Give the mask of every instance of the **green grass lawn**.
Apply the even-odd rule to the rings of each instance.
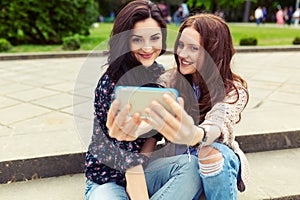
[[[278,27],[274,24],[267,24],[263,26],[256,26],[255,23],[250,24],[234,23],[228,23],[233,37],[233,42],[235,46],[239,46],[239,42],[241,38],[248,37],[256,37],[258,41],[258,46],[267,46],[288,45],[292,45],[292,42],[296,36],[300,37],[300,30],[292,27]],[[112,23],[102,23],[96,28],[91,28],[90,32],[91,34],[87,37],[83,37],[81,40],[81,46],[80,50],[107,49],[107,43],[112,27]],[[12,47],[8,53],[21,52],[41,52],[62,51],[62,45],[21,45]],[[171,23],[168,27],[168,34],[167,47],[172,49],[173,47],[174,41],[177,35],[178,27]]]
[[[234,46],[238,46],[239,44],[240,39],[246,37],[256,37],[258,41],[258,46],[276,46],[293,45],[292,43],[295,38],[296,37],[300,37],[300,29],[294,28],[293,26],[289,27],[285,26],[286,27],[279,27],[274,24],[269,24],[258,26],[254,24],[250,25],[252,26],[248,26],[241,24],[237,24],[231,23],[233,24],[229,24],[233,39]]]

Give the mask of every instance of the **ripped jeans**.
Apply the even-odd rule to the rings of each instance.
[[[214,154],[209,156],[205,156],[206,153],[200,151],[199,166],[199,172],[201,179],[202,184],[194,200],[198,199],[202,192],[204,192],[207,200],[236,200],[238,197],[237,182],[240,177],[240,161],[237,155],[227,146],[221,143],[214,142],[207,147],[213,147]],[[196,151],[191,151],[191,154],[195,155]]]
[[[148,190],[149,195],[151,200],[191,200],[199,190],[201,184],[200,177],[194,175],[198,172],[198,162],[197,157],[193,156],[189,159],[187,155],[179,155],[170,157],[153,160],[146,168],[144,172],[145,174]],[[111,182],[100,185],[91,181],[86,179],[86,185],[85,194],[86,200],[130,200],[126,192],[126,188],[115,183]]]

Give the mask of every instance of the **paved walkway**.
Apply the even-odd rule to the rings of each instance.
[[[99,67],[106,62],[104,57],[92,57],[84,58],[61,58],[0,61],[0,161],[8,165],[9,161],[67,154],[73,154],[85,152],[92,131],[93,103],[93,90],[104,69]],[[238,53],[234,60],[234,70],[243,76],[249,84],[250,99],[247,107],[242,116],[242,120],[235,130],[238,137],[247,136],[257,136],[263,134],[270,134],[285,131],[300,131],[300,52],[295,50],[294,52],[284,52]],[[282,184],[294,188],[298,179],[292,182],[287,181],[286,175],[280,173],[274,181],[272,178],[276,172],[285,170],[292,171],[300,167],[292,160],[299,160],[299,151],[295,149],[295,152],[248,154],[249,161],[255,163],[252,168],[256,171],[251,183],[252,187],[248,193],[241,195],[241,199],[249,199],[259,189],[259,197],[253,199],[261,199],[269,196],[280,197],[279,191],[284,192],[283,196],[287,194],[300,194],[297,188],[290,192],[281,191]],[[52,184],[61,185],[71,191],[82,186],[82,173],[69,180],[61,178],[59,182],[43,180],[26,185],[18,183],[25,188],[33,184],[33,190],[37,191]],[[3,191],[11,191],[4,194],[13,197],[19,187],[2,184],[0,188]],[[165,55],[159,59],[166,67],[172,67],[174,63],[172,55]],[[61,194],[75,196],[83,192],[65,192],[65,188]],[[17,193],[14,199],[19,199],[23,197],[23,193]],[[277,191],[269,187],[274,183],[278,184]],[[282,164],[290,161],[295,164],[288,164],[289,168]],[[54,196],[49,196],[53,191],[52,189],[47,196],[50,200]],[[293,179],[293,173],[289,173],[289,180]],[[262,169],[264,173],[270,171],[269,175],[260,173]],[[76,182],[75,187],[67,181]],[[286,138],[287,143],[294,142]],[[255,148],[256,143],[250,143]],[[260,184],[267,180],[267,184]],[[44,181],[46,185],[39,184]]]
[[[91,122],[93,110],[93,91],[99,77],[103,70],[100,66],[106,62],[104,58],[88,57],[90,58],[70,58],[0,61],[0,144],[1,148],[0,161],[4,161],[80,152],[84,152],[91,133]],[[300,125],[299,121],[300,115],[300,52],[278,52],[276,53],[240,53],[236,55],[234,62],[234,70],[239,73],[248,81],[250,94],[249,104],[243,114],[241,123],[236,128],[236,135],[244,135],[277,132],[291,130],[300,130]],[[160,59],[166,66],[170,67],[174,64],[172,55],[164,55]]]
[[[104,69],[100,67],[106,62],[104,57],[61,58],[0,61],[0,178],[3,182],[6,168],[11,173],[24,173],[28,166],[40,167],[40,171],[52,171],[44,166],[52,167],[54,171],[63,171],[57,169],[59,163],[71,162],[75,157],[58,157],[52,162],[40,159],[57,155],[76,155],[85,152],[92,130],[93,106],[93,91]],[[300,51],[285,52],[237,53],[233,62],[234,70],[243,76],[248,81],[250,96],[249,103],[242,116],[242,120],[235,130],[238,138],[249,136],[250,141],[247,148],[258,149],[262,145],[259,140],[277,145],[283,137],[283,148],[296,142],[299,148],[300,112]],[[299,149],[294,150],[254,153],[247,154],[253,171],[251,184],[248,192],[240,195],[240,199],[260,199],[280,197],[291,195],[300,194],[298,187],[300,176],[296,175],[299,166],[296,161],[300,159]],[[40,196],[44,199],[50,199],[55,198],[53,192],[54,185],[63,189],[61,193],[57,190],[58,200],[64,197],[81,198],[82,191],[72,192],[76,188],[83,188],[82,173],[69,178],[65,177],[48,179],[28,183],[6,184],[0,185],[0,198],[21,199],[27,194],[33,198]],[[172,67],[174,63],[172,55],[164,55],[159,60],[167,67]],[[293,137],[284,136],[279,138],[270,137],[280,132],[289,132],[294,133]],[[26,167],[10,161],[20,160],[32,162]],[[31,177],[32,179],[39,178],[38,174]],[[72,173],[65,169],[64,174]],[[76,161],[81,162],[82,157]],[[13,167],[17,172],[11,171]],[[82,170],[82,165],[77,167]],[[287,185],[288,189],[282,190]],[[49,186],[50,190],[45,189]],[[15,165],[19,165],[17,169]]]

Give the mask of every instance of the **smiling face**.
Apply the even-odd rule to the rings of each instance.
[[[134,26],[131,37],[130,38],[130,48],[137,60],[147,67],[151,66],[159,55],[160,55],[162,47],[162,32],[160,27],[158,23],[153,19],[152,18],[148,18],[148,19],[141,21],[137,22]]]
[[[180,71],[183,75],[192,74],[200,67],[204,59],[204,55],[205,54],[201,53],[203,48],[200,45],[200,35],[195,29],[191,27],[188,27],[183,30],[179,39],[178,44],[177,52],[179,64],[179,69]]]

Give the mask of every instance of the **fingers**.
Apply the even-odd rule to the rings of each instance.
[[[158,117],[156,119],[157,121],[161,120],[165,122],[171,126],[174,126],[176,122],[177,121],[175,117],[162,106],[159,102],[155,101],[153,101],[150,106],[150,109],[155,112],[150,114],[156,114],[154,115]],[[161,123],[160,121],[159,123]],[[150,116],[151,118],[151,115]]]
[[[145,111],[149,117],[146,121],[149,124],[163,135],[169,140],[173,142],[188,144],[190,140],[191,136],[190,134],[191,128],[194,124],[192,117],[188,115],[184,108],[184,102],[182,98],[178,98],[178,103],[167,94],[163,96],[163,99],[167,105],[171,107],[175,114],[175,116],[169,112],[160,104],[157,101],[153,101],[149,107],[145,109]]]
[[[131,106],[127,105],[118,112],[117,111],[119,106],[119,102],[117,100],[112,103],[107,115],[107,120],[106,124],[108,129],[109,127],[109,136],[116,139],[121,141],[122,140],[125,138],[125,134],[124,136],[121,130],[122,126],[126,123],[127,119],[127,115]]]
[[[184,99],[182,97],[178,97],[177,99],[179,104],[183,109],[184,107]]]
[[[136,113],[130,118],[129,119],[128,114],[130,110],[130,105],[128,104],[118,112],[117,112],[119,107],[119,103],[116,99],[112,104],[110,109],[108,113],[107,122],[106,124],[109,129],[109,133],[110,137],[117,139],[119,141],[131,141],[136,139],[138,137],[133,134],[141,122],[140,114]]]
[[[149,117],[146,121],[149,124],[163,135],[169,140],[172,141],[176,138],[181,126],[181,121],[166,110],[161,104],[156,101],[153,101],[149,107],[145,109],[145,111]]]
[[[121,140],[118,141],[133,141],[137,139],[137,137],[132,136],[128,135],[124,135],[126,136]]]
[[[125,134],[132,137],[136,137],[135,134],[135,133],[141,122],[140,114],[139,113],[135,113],[130,119],[126,121],[122,127],[120,127],[120,130]]]
[[[114,100],[112,103],[107,115],[107,120],[106,125],[110,130],[112,126],[116,115],[118,111],[120,104],[121,103],[117,100]]]
[[[166,94],[163,95],[163,99],[166,103],[166,104],[170,106],[170,107],[174,112],[177,118],[179,118],[180,121],[182,117],[183,107],[178,103],[184,104],[183,103],[183,99],[179,97],[179,99],[178,97],[179,103],[174,100],[175,99],[172,99],[170,95]]]
[[[111,137],[117,139],[119,141],[132,141],[137,139],[137,136],[133,134],[127,134],[129,133],[133,133],[135,132],[137,128],[135,127],[134,126],[131,130],[130,127],[126,127],[124,128],[122,127],[115,131],[110,131],[109,134]]]
[[[114,122],[113,120],[112,130],[118,129],[124,126],[125,124],[128,120],[128,118],[127,117],[130,109],[130,105],[128,104],[122,108],[117,114],[115,117]]]
[[[175,131],[174,128],[161,117],[161,115],[160,115],[151,109],[150,108],[146,108],[145,111],[149,117],[149,118],[143,120],[155,129],[166,137],[169,141],[173,141],[175,137],[176,133],[176,129]],[[171,116],[174,118],[172,115]]]
[[[182,97],[178,97],[178,102],[177,102],[168,95],[166,93],[163,97],[163,99],[172,109],[175,113],[177,119],[182,122],[184,123],[188,123],[191,119],[191,117],[184,109],[184,99]]]

